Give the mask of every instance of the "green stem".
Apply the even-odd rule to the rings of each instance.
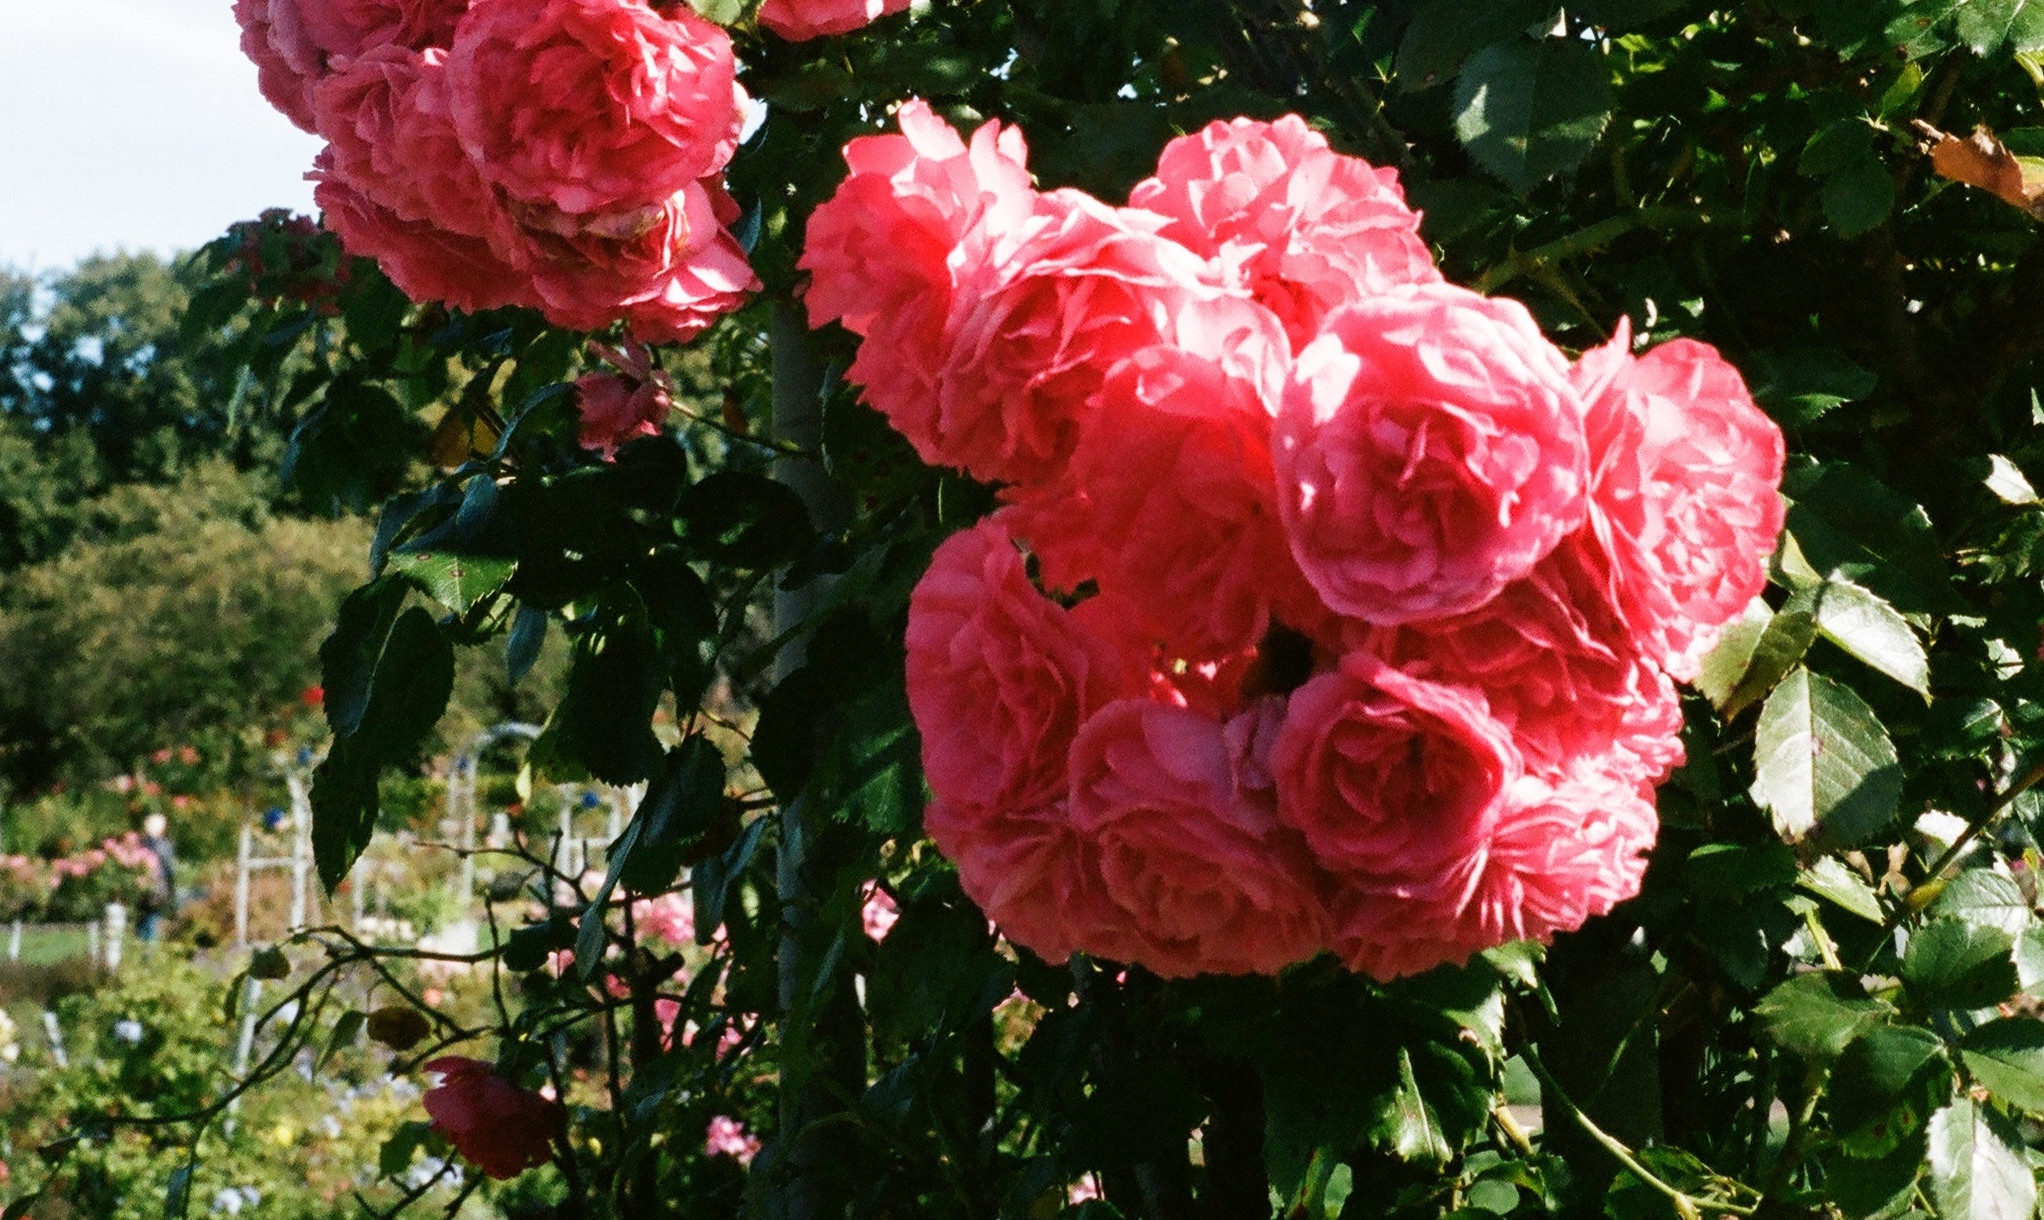
[[[1687,208],[1670,206],[1654,206],[1640,208],[1604,219],[1566,236],[1525,251],[1516,251],[1503,262],[1493,266],[1477,279],[1474,290],[1488,295],[1521,276],[1545,271],[1569,259],[1596,252],[1626,234],[1641,229],[1661,231],[1702,227],[1711,223],[1710,215]]]

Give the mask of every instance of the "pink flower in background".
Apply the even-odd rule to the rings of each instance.
[[[764,0],[757,15],[761,25],[788,41],[800,41],[822,36],[842,34],[856,30],[883,16],[906,11],[912,0]]]
[[[1312,339],[1330,310],[1403,285],[1440,282],[1441,276],[1418,229],[1419,217],[1405,203],[1396,171],[1332,152],[1326,139],[1294,114],[1269,123],[1245,118],[1213,122],[1199,132],[1170,141],[1160,155],[1157,175],[1135,186],[1129,205],[1170,216],[1164,235],[1225,266],[1228,282],[1238,284],[1281,319],[1296,349]]]
[[[1201,713],[1138,699],[1109,704],[1089,719],[1072,746],[1070,819],[1094,851],[1105,890],[1121,911],[1128,932],[1142,943],[1125,957],[1169,978],[1214,973],[1273,973],[1320,950],[1327,936],[1311,859],[1294,833],[1281,826],[1270,803],[1245,792],[1235,776],[1234,754],[1220,724]]]
[[[1609,344],[1584,354],[1574,373],[1585,400],[1598,537],[1611,549],[1616,595],[1635,631],[1650,642],[1658,660],[1675,678],[1690,679],[1724,623],[1736,618],[1765,585],[1765,565],[1783,526],[1786,509],[1778,493],[1786,457],[1781,431],[1753,403],[1744,381],[1713,347],[1688,340],[1669,341],[1636,358],[1630,354],[1630,327],[1623,324]]]
[[[865,895],[861,910],[862,925],[864,934],[876,942],[883,942],[899,918],[899,909],[894,899],[875,882],[869,882],[865,888]]]
[[[447,61],[452,118],[461,140],[484,177],[518,200],[574,214],[608,215],[661,205],[691,184],[721,169],[734,149],[740,122],[734,60],[728,35],[681,5],[657,13],[643,0],[490,0],[472,9],[456,29]]]
[[[440,1082],[425,1092],[423,1102],[433,1127],[443,1133],[465,1159],[491,1178],[508,1179],[552,1159],[554,1140],[565,1135],[565,1111],[557,1102],[518,1086],[501,1076],[492,1065],[470,1058],[445,1056],[424,1064],[424,1071],[440,1074]]]
[[[584,375],[575,381],[575,399],[580,419],[579,442],[583,448],[600,451],[605,460],[613,460],[619,447],[633,438],[658,435],[673,406],[667,389],[656,381],[638,383],[618,374],[597,373]]]
[[[969,810],[1033,811],[1061,799],[1066,789],[1066,753],[1086,716],[1115,699],[1140,694],[1148,687],[1147,653],[1129,632],[1132,616],[1106,593],[1065,610],[1035,588],[1000,514],[944,541],[911,599],[906,641],[908,699],[922,733],[923,765],[932,792],[962,815]]]
[[[727,1116],[719,1115],[709,1121],[705,1138],[705,1154],[712,1156],[731,1156],[742,1165],[749,1165],[761,1148],[760,1140],[748,1133],[741,1123]]]
[[[675,947],[693,946],[695,935],[693,900],[685,893],[668,893],[653,898],[637,900],[632,906],[633,924],[639,934],[652,937]]]
[[[1323,334],[1302,352],[1278,416],[1274,449],[1281,509],[1294,554],[1329,608],[1370,623],[1401,623],[1473,610],[1520,578],[1585,519],[1588,478],[1580,399],[1568,380],[1568,367],[1522,306],[1443,284],[1369,299],[1331,314]]]

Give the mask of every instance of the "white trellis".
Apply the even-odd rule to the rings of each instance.
[[[254,873],[268,869],[287,869],[291,877],[289,932],[295,933],[307,925],[310,906],[313,871],[312,822],[308,778],[319,759],[303,754],[295,764],[281,767],[290,799],[290,844],[285,855],[257,856],[254,826],[244,821],[238,839],[235,896],[235,945],[247,946],[251,883]]]
[[[485,730],[472,739],[455,759],[448,778],[446,816],[457,825],[461,851],[458,896],[465,907],[473,901],[476,879],[476,788],[478,761],[483,752],[496,743],[514,737],[522,737],[529,742],[537,739],[542,730],[537,726],[520,722],[506,722]]]
[[[620,835],[631,801],[631,794],[579,784],[558,784],[554,789],[563,799],[550,863],[555,873],[573,878],[603,858],[604,849]],[[475,859],[479,813],[476,792],[480,758],[487,749],[514,736],[534,741],[542,732],[538,726],[513,721],[489,728],[472,739],[454,761],[448,779],[446,817],[455,825],[462,854],[458,893],[465,904],[473,901],[477,874]],[[578,831],[578,814],[599,807],[604,811],[603,838],[599,841]],[[509,837],[508,819],[500,811],[493,814],[487,836],[494,846]]]

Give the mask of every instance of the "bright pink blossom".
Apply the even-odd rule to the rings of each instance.
[[[1658,827],[1650,792],[1631,777],[1629,763],[1606,769],[1593,761],[1554,781],[1528,776],[1516,782],[1507,794],[1504,810],[1483,848],[1449,864],[1434,881],[1398,886],[1354,885],[1344,889],[1337,903],[1336,951],[1350,967],[1382,980],[1418,973],[1443,963],[1458,963],[1483,950],[1517,939],[1549,941],[1556,932],[1573,930],[1637,892]]]
[[[800,41],[822,36],[842,34],[857,30],[882,16],[905,11],[912,0],[764,0],[757,15],[761,25],[788,41]]]
[[[618,448],[631,439],[658,434],[673,405],[666,388],[658,381],[637,382],[617,374],[591,373],[575,380],[575,398],[580,419],[579,442],[584,449],[599,450],[606,461],[614,458]]]
[[[1230,283],[1239,284],[1282,319],[1297,348],[1311,340],[1328,311],[1402,285],[1438,282],[1442,278],[1418,232],[1419,217],[1405,203],[1395,170],[1332,152],[1326,139],[1294,114],[1269,123],[1245,118],[1213,122],[1199,132],[1170,141],[1161,153],[1157,175],[1135,186],[1129,205],[1170,216],[1164,235],[1225,266]]]
[[[894,899],[874,882],[869,882],[865,889],[865,896],[861,909],[862,927],[865,935],[876,942],[883,942],[899,919],[899,908]]]
[[[1688,340],[1669,341],[1636,358],[1631,355],[1629,327],[1623,324],[1610,343],[1583,355],[1574,373],[1585,400],[1597,531],[1613,555],[1616,594],[1635,630],[1648,640],[1669,673],[1691,678],[1724,624],[1737,616],[1765,584],[1765,567],[1785,520],[1779,490],[1786,455],[1781,430],[1755,406],[1741,376],[1712,346]]]
[[[426,1091],[423,1101],[434,1128],[445,1134],[462,1156],[491,1178],[506,1179],[551,1160],[554,1140],[565,1135],[565,1112],[561,1106],[507,1080],[489,1064],[470,1058],[447,1056],[424,1064],[425,1071],[441,1074],[441,1082]]]
[[[418,49],[447,46],[463,14],[469,10],[472,0],[271,0],[275,8],[295,7],[307,38],[332,64],[348,60],[387,45]]]
[[[1002,514],[945,540],[911,598],[906,638],[908,699],[921,733],[924,771],[933,792],[962,815],[974,810],[1026,813],[1058,801],[1066,790],[1066,752],[1086,717],[1113,700],[1143,693],[1148,684],[1147,656],[1129,631],[1132,615],[1108,593],[1066,610],[1033,586]]]
[[[660,205],[693,183],[721,169],[733,152],[740,120],[729,36],[682,5],[657,13],[643,0],[489,0],[472,9],[456,30],[447,62],[454,125],[483,175],[516,199],[573,214],[609,214]]]
[[[322,224],[337,235],[348,253],[375,259],[394,284],[414,301],[440,301],[473,312],[513,305],[537,305],[530,275],[505,261],[486,239],[454,232],[425,221],[408,221],[376,203],[316,162],[314,196],[322,211]]]
[[[1129,926],[1124,910],[1108,895],[1090,844],[1074,827],[1062,799],[1029,809],[988,808],[946,801],[940,793],[925,810],[925,829],[942,853],[958,866],[961,886],[1006,938],[1050,962],[1061,963],[1081,951],[1111,960],[1133,960],[1148,953],[1149,942]]]
[[[1294,833],[1280,825],[1272,807],[1236,781],[1233,751],[1220,723],[1198,712],[1137,699],[1111,703],[1089,719],[1072,746],[1070,820],[1091,844],[1105,889],[1121,910],[1127,930],[1142,941],[1142,951],[1128,959],[1170,978],[1212,973],[1273,973],[1321,948],[1326,934],[1311,859]]]
[[[1482,851],[1503,811],[1505,795],[1523,771],[1521,756],[1507,729],[1493,718],[1479,692],[1415,678],[1365,653],[1352,653],[1336,671],[1316,676],[1291,694],[1285,721],[1269,753],[1281,820],[1300,831],[1322,866],[1352,881],[1363,879],[1379,885],[1431,885],[1456,864]]]
[[[711,1119],[706,1130],[705,1154],[712,1156],[731,1156],[742,1165],[749,1165],[761,1148],[760,1140],[748,1133],[743,1125],[730,1117],[719,1115]]]
[[[309,132],[317,131],[310,92],[321,67],[313,48],[301,37],[297,46],[280,45],[275,12],[281,6],[288,6],[295,21],[296,0],[235,0],[234,13],[241,28],[240,49],[257,67],[259,89],[265,99],[299,127]]]
[[[1275,451],[1280,507],[1298,563],[1331,609],[1369,622],[1400,623],[1472,610],[1521,577],[1584,520],[1588,468],[1579,397],[1568,381],[1568,366],[1520,304],[1437,284],[1383,296],[1338,310],[1299,359],[1278,416]]]

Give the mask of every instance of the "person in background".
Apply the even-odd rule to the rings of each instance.
[[[175,856],[173,844],[167,836],[167,819],[161,812],[151,812],[143,820],[141,843],[154,857],[156,862],[154,882],[146,899],[137,926],[137,936],[144,941],[156,939],[159,924],[164,915],[174,915],[177,904],[175,878]]]

